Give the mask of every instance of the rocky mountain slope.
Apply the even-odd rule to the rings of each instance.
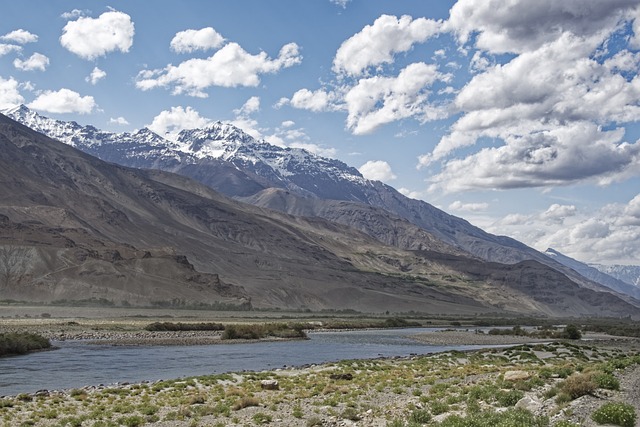
[[[148,263],[156,257],[170,257],[196,275],[214,275],[193,280],[219,282],[222,288],[205,298],[193,299],[193,294],[169,297],[174,288],[189,289],[189,277],[173,272],[163,286],[163,301],[251,301],[255,306],[303,308],[352,308],[371,311],[481,312],[491,310],[558,315],[636,314],[638,301],[625,302],[594,284],[576,283],[536,261],[520,261],[531,249],[513,240],[486,233],[423,202],[408,199],[381,183],[364,180],[356,170],[334,160],[318,158],[304,151],[279,148],[255,140],[230,125],[215,124],[204,130],[185,131],[173,142],[145,130],[130,134],[113,134],[73,123],[51,121],[22,107],[12,111],[25,122],[74,146],[114,162],[177,171],[206,183],[215,182],[222,190],[259,204],[308,217],[295,217],[234,202],[188,179],[158,171],[137,171],[106,164],[3,119],[3,130],[8,147],[4,180],[7,203],[3,205],[5,241],[15,245],[24,242],[24,233],[18,232],[13,240],[8,235],[33,226],[31,253],[36,250],[41,276],[31,271],[22,282],[38,285],[37,276],[51,281],[47,299],[103,294],[112,301],[149,302],[156,282]],[[87,276],[118,276],[123,283],[118,295],[111,295],[112,285],[94,289]],[[86,259],[100,259],[100,270],[84,271]],[[73,258],[69,248],[79,246],[91,256]],[[506,258],[512,265],[482,262],[479,258]],[[144,289],[131,293],[129,283],[146,283]],[[402,213],[398,215],[376,206],[375,200]],[[68,293],[66,283],[74,283],[79,291]],[[45,149],[54,151],[19,158]],[[47,257],[55,261],[48,267],[43,260]],[[466,249],[483,256],[473,258]]]
[[[594,267],[569,257],[549,247],[545,252],[546,255],[566,266],[576,271],[585,277],[599,283],[620,293],[631,296],[637,299],[640,299],[640,288],[627,283],[601,271]]]
[[[74,122],[64,122],[44,117],[24,106],[3,111],[8,116],[35,130],[102,159],[130,167],[161,169],[193,178],[227,195],[291,213],[322,216],[318,211],[329,212],[326,208],[302,211],[290,208],[279,200],[271,201],[270,197],[282,198],[273,188],[289,191],[290,199],[295,197],[348,202],[339,206],[359,210],[356,204],[380,208],[421,228],[446,243],[489,261],[512,263],[530,259],[549,263],[549,258],[513,239],[489,234],[460,218],[448,214],[422,201],[407,198],[391,187],[378,181],[367,180],[355,169],[337,160],[321,157],[300,149],[278,147],[255,139],[233,125],[217,122],[205,128],[181,131],[173,142],[145,129],[132,133],[113,133],[101,131],[91,126],[82,126]],[[332,219],[348,217],[339,213],[333,213]]]

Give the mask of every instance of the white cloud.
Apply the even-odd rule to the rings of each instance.
[[[504,136],[505,145],[498,147],[487,147],[462,159],[452,159],[443,164],[442,171],[429,179],[432,183],[431,190],[460,191],[475,189],[501,189],[566,185],[589,179],[605,184],[617,175],[626,173],[628,169],[636,167],[640,161],[640,141],[632,144],[622,142],[623,133],[621,130],[603,131],[591,122],[577,122],[566,126],[524,135]]]
[[[360,75],[369,67],[393,62],[395,54],[410,50],[415,43],[422,43],[439,32],[441,22],[423,18],[418,18],[414,20],[411,16],[405,15],[399,18],[395,16],[382,15],[371,25],[367,25],[358,33],[343,42],[336,53],[333,64],[333,70],[337,73],[343,73],[354,76]]]
[[[278,108],[283,105],[290,104],[295,108],[308,110],[316,112],[333,110],[337,108],[333,104],[337,97],[336,92],[327,92],[322,89],[319,89],[315,91],[311,91],[305,88],[303,88],[295,92],[290,100],[285,98],[281,99],[276,106]]]
[[[65,12],[60,15],[60,17],[66,20],[76,19],[77,18],[89,15],[92,13],[88,10],[73,9],[73,10],[69,12]]]
[[[260,74],[273,73],[300,63],[301,59],[298,46],[294,43],[287,44],[281,48],[279,55],[276,59],[270,59],[264,51],[254,56],[248,53],[236,43],[229,43],[219,50],[212,56],[206,59],[191,59],[181,63],[177,66],[169,65],[163,69],[141,71],[137,78],[136,85],[139,89],[147,90],[159,87],[173,87],[173,94],[185,94],[198,97],[207,97],[205,89],[212,86],[232,87],[243,86],[257,86],[260,81]]]
[[[514,237],[542,251],[550,246],[564,254],[584,262],[628,264],[640,264],[640,254],[637,249],[640,245],[640,210],[636,210],[640,205],[640,194],[627,203],[617,203],[606,205],[597,210],[579,210],[575,206],[554,204],[544,211],[528,215],[518,214],[511,214],[486,229],[490,232],[504,234]]]
[[[92,96],[82,96],[76,92],[65,88],[55,91],[43,91],[35,100],[28,104],[28,107],[37,110],[53,113],[72,113],[87,114],[92,112],[97,106]]]
[[[464,203],[458,200],[453,202],[449,205],[449,209],[455,211],[464,211],[475,212],[486,211],[490,205],[487,203]]]
[[[122,125],[129,125],[129,123],[124,117],[120,116],[121,117],[114,118],[110,118],[109,123],[109,124]]]
[[[393,172],[390,165],[385,161],[379,161],[368,161],[364,164],[358,169],[361,174],[366,178],[372,180],[382,181],[384,182],[396,179],[397,177]]]
[[[191,29],[179,32],[173,38],[170,43],[171,50],[180,53],[190,53],[197,50],[208,50],[218,48],[223,45],[225,39],[211,27],[207,27],[199,30],[195,30]]]
[[[259,111],[260,107],[260,97],[254,96],[248,99],[243,106],[239,109],[234,110],[235,115],[246,116],[252,114]]]
[[[429,103],[429,93],[427,89],[438,80],[447,81],[451,76],[438,72],[436,66],[422,63],[414,63],[403,69],[397,77],[373,77],[359,80],[356,86],[350,89],[345,96],[345,101],[348,109],[347,126],[354,134],[366,134],[372,132],[382,125],[405,118],[416,117],[423,122],[443,117],[441,109]]]
[[[90,75],[85,78],[85,80],[93,85],[97,84],[98,82],[107,76],[107,73],[96,66],[92,71]]]
[[[17,45],[7,44],[0,44],[0,56],[6,55],[7,54],[11,52],[18,52],[22,50],[22,47]]]
[[[48,57],[42,54],[38,53],[34,53],[32,56],[25,60],[23,60],[16,58],[13,62],[14,67],[21,70],[26,71],[32,71],[34,70],[45,71],[50,62]]]
[[[586,3],[582,0],[566,0],[561,2],[554,0],[538,0],[534,1],[520,0],[505,2],[501,0],[458,0],[450,10],[450,17],[443,29],[455,32],[459,40],[464,43],[475,40],[475,47],[495,53],[511,52],[520,53],[537,49],[543,45],[558,38],[566,31],[582,37],[597,35],[604,29],[615,27],[623,15],[629,15],[638,4],[636,0],[609,0],[605,2],[593,1]]]
[[[289,120],[281,122],[281,126],[284,128],[289,128],[295,126],[295,122],[290,120]]]
[[[110,52],[118,50],[124,53],[129,51],[133,43],[134,25],[128,14],[113,10],[102,14],[98,18],[82,17],[74,21],[69,21],[63,29],[63,33],[60,39],[61,45],[73,53],[84,59],[91,60],[105,55]]]
[[[190,107],[184,108],[179,106],[177,107],[172,107],[169,111],[165,110],[159,113],[147,127],[151,130],[160,135],[164,136],[168,134],[172,135],[180,132],[181,130],[199,128],[205,127],[211,123],[209,119],[202,117],[197,111]]]
[[[568,205],[552,204],[545,212],[541,214],[541,218],[548,222],[559,223],[563,223],[566,218],[571,217],[576,215],[577,209],[575,205]]]
[[[0,36],[0,40],[5,41],[21,44],[36,42],[38,40],[38,36],[27,31],[22,29],[18,29],[8,33],[2,36]]]
[[[330,0],[331,2],[332,3],[337,5],[345,9],[347,5],[351,0]]]
[[[24,99],[19,91],[19,83],[14,79],[10,77],[9,79],[3,79],[0,75],[0,109],[8,108],[24,103]]]

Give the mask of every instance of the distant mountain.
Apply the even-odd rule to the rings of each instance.
[[[640,288],[625,282],[590,265],[581,262],[567,256],[549,247],[545,252],[546,255],[568,267],[576,271],[585,277],[601,284],[621,293],[640,300]]]
[[[589,264],[590,266],[595,268],[602,272],[631,285],[638,287],[640,287],[640,266],[628,265],[609,265],[593,264]]]
[[[74,122],[64,122],[44,117],[24,106],[3,111],[6,115],[35,130],[102,159],[130,167],[161,169],[193,178],[229,196],[241,198],[245,201],[295,214],[321,216],[325,213],[333,220],[353,225],[346,215],[321,207],[317,200],[302,210],[281,204],[281,195],[271,189],[287,190],[289,199],[300,198],[348,202],[339,206],[348,210],[359,210],[361,205],[382,209],[417,226],[446,243],[488,261],[514,263],[528,259],[549,262],[541,253],[511,238],[489,234],[460,218],[448,214],[425,202],[408,198],[386,184],[365,179],[358,170],[339,161],[318,156],[302,149],[278,147],[255,139],[232,125],[218,122],[201,129],[183,130],[174,141],[167,140],[147,129],[140,130],[134,133],[111,133],[98,130],[92,126],[82,126]]]
[[[339,161],[318,156],[304,150],[278,147],[255,139],[234,126],[217,122],[205,128],[182,131],[174,140],[168,140],[146,129],[130,133],[113,133],[101,131],[93,127],[49,119],[21,106],[4,112],[9,116],[37,131],[107,161],[138,168],[159,169],[189,177],[234,198],[260,206],[303,217],[319,226],[321,218],[343,226],[346,233],[362,232],[356,240],[366,235],[374,239],[369,245],[385,244],[386,249],[376,248],[371,254],[340,250],[336,255],[360,269],[385,274],[399,275],[405,283],[407,274],[428,275],[436,270],[440,276],[449,275],[463,281],[471,274],[464,267],[474,264],[472,276],[484,283],[488,280],[506,289],[525,283],[524,279],[506,283],[502,263],[513,264],[513,272],[526,268],[531,278],[545,277],[523,294],[519,291],[501,299],[495,289],[486,294],[468,287],[455,288],[458,296],[505,310],[546,313],[594,312],[593,304],[603,298],[600,294],[608,288],[586,279],[576,272],[511,238],[491,235],[461,219],[450,215],[424,202],[408,198],[381,182],[367,180],[355,169]],[[565,282],[567,287],[554,291],[546,287],[549,280],[548,267],[530,269],[529,260],[548,265],[562,274],[553,283]],[[578,303],[576,298],[592,298],[589,304]],[[433,257],[436,252],[438,262],[424,260],[424,256]],[[197,268],[205,268],[207,264],[193,261]],[[230,283],[245,279],[236,275]],[[196,188],[192,182],[184,189],[191,190]],[[320,307],[323,303],[307,304]]]

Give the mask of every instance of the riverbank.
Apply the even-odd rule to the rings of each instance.
[[[559,420],[573,422],[564,426],[596,426],[590,417],[604,402],[618,402],[629,404],[640,414],[640,343],[636,340],[614,340],[542,343],[469,352],[452,352],[404,358],[346,361],[306,367],[226,374],[108,387],[88,387],[64,391],[45,391],[0,399],[0,426],[29,425],[43,427],[64,425],[101,426],[133,426],[150,425],[166,427],[271,425],[276,426],[352,426],[401,427],[413,420],[414,425],[459,426],[446,420],[451,417],[482,419],[496,418],[494,424],[511,425],[508,420],[517,420],[519,426],[553,426]],[[568,377],[589,383],[585,395],[567,395]]]

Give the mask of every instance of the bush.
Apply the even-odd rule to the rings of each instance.
[[[618,379],[610,373],[600,372],[596,372],[592,374],[592,378],[599,388],[611,390],[620,390],[620,383]]]
[[[224,325],[216,323],[183,323],[161,322],[156,322],[150,324],[145,327],[145,330],[150,331],[222,331],[225,327]]]
[[[582,338],[582,334],[581,332],[576,325],[572,324],[568,324],[564,329],[563,334],[563,338],[574,340],[578,340]]]
[[[565,380],[562,385],[562,391],[569,395],[573,400],[585,395],[592,394],[596,390],[597,386],[595,382],[591,378],[591,374],[578,373],[574,373]]]
[[[292,326],[282,323],[270,323],[268,324],[234,324],[226,325],[221,338],[225,340],[236,339],[259,339],[267,337],[290,338],[306,338],[306,335],[301,324],[291,325]]]
[[[613,402],[611,403],[606,403],[593,413],[591,418],[598,424],[611,424],[623,427],[634,427],[636,424],[636,420],[637,416],[634,407],[625,403]]]
[[[31,333],[0,333],[0,356],[15,355],[25,354],[32,351],[47,349],[51,347],[51,344],[49,340],[39,335]]]

